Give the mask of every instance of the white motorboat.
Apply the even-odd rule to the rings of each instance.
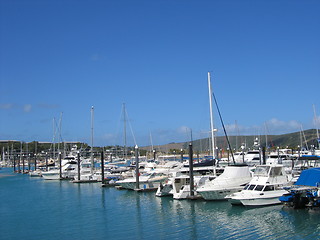
[[[275,164],[276,165],[258,165],[255,170],[254,175],[251,181],[245,187],[241,192],[236,192],[225,197],[234,205],[255,206],[263,206],[276,204],[280,204],[279,197],[287,192],[282,187],[289,185],[289,177],[285,173],[283,166]]]
[[[41,174],[44,179],[49,180],[56,180],[67,179],[71,179],[75,176],[77,167],[77,164],[75,158],[67,157],[61,161],[61,177],[60,175],[60,171],[59,167],[52,167],[47,171],[42,171],[42,173]]]
[[[42,171],[39,169],[37,169],[33,171],[29,171],[29,173],[28,173],[30,177],[41,177],[42,175]]]
[[[185,199],[189,198],[191,196],[190,181],[190,176],[188,175],[179,175],[178,177],[174,177],[172,180],[173,182],[172,186],[172,190],[173,198],[178,200]],[[199,185],[204,184],[204,182],[208,180],[217,177],[213,175],[197,175],[199,176],[194,176],[194,184],[195,186]],[[194,190],[194,195],[196,196],[197,194]]]
[[[247,164],[251,166],[261,164],[260,161],[260,154],[259,150],[249,150],[249,151],[245,153],[244,158],[244,163]]]
[[[248,184],[252,178],[252,173],[250,170],[249,166],[245,165],[229,165],[231,166],[226,166],[224,171],[221,175],[210,181],[206,181],[202,186],[200,186],[196,189],[197,193],[201,195],[205,200],[227,200],[224,198],[228,195],[242,190],[246,184]]]
[[[48,171],[43,171],[42,174],[41,174],[44,179],[49,180],[59,180],[61,179],[60,174],[60,169],[57,167],[52,167],[54,168],[50,167]]]
[[[139,189],[146,190],[156,190],[160,185],[162,183],[168,179],[168,175],[166,175],[162,173],[158,173],[152,172],[154,173],[145,173],[139,176],[139,188],[137,188],[136,183],[136,177],[128,178],[127,178],[123,180],[116,181],[116,184],[125,189],[133,190],[137,189],[138,191]]]
[[[171,179],[172,185],[172,194],[174,199],[185,199],[191,196],[190,185],[190,179],[189,168],[181,168],[178,172],[177,171]],[[214,166],[202,166],[200,167],[194,167],[193,169],[193,173],[194,177],[193,179],[195,187],[202,185],[207,180],[211,180],[215,178],[223,172],[223,168],[218,168]],[[197,195],[196,191],[193,195]]]

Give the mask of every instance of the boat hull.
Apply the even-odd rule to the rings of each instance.
[[[279,197],[283,195],[287,191],[283,190],[284,191],[280,190],[282,191],[277,191],[277,193],[270,194],[269,196],[260,195],[256,196],[248,197],[233,197],[227,200],[233,205],[254,206],[265,206],[272,205],[281,204],[281,200],[280,202]]]
[[[241,191],[243,187],[237,187],[239,188],[227,189],[211,190],[205,191],[207,190],[198,190],[197,192],[206,200],[227,200],[225,197],[228,195]]]
[[[60,180],[61,178],[60,179],[60,174],[58,173],[54,173],[44,172],[43,174],[42,172],[42,177],[46,180]]]

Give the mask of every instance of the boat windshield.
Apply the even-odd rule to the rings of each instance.
[[[264,190],[265,191],[273,191],[274,190],[274,186],[272,185],[267,185]]]
[[[248,190],[252,190],[257,186],[255,185],[250,185],[248,188]]]
[[[257,185],[255,189],[253,190],[258,191],[262,191],[264,187],[264,185]]]
[[[270,174],[270,176],[279,176],[283,175],[282,172],[282,167],[278,166],[280,167],[272,167]]]
[[[254,175],[257,176],[268,176],[268,171],[269,173],[270,166],[257,166],[257,167],[254,172]]]

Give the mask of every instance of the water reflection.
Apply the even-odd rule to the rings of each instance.
[[[232,206],[227,202],[208,202],[204,201],[174,200],[169,197],[158,198],[152,193],[141,193],[125,190],[121,191],[113,188],[103,188],[98,184],[75,184],[64,181],[55,182],[32,179],[28,182],[28,177],[17,174],[14,178],[2,178],[0,196],[4,200],[0,208],[1,232],[5,239],[42,239],[45,235],[47,240],[60,239],[65,239],[70,236],[75,239],[171,239],[306,239],[318,239],[320,234],[320,210],[304,210],[284,209],[281,205],[254,209]],[[32,230],[33,226],[37,226],[37,231]],[[16,231],[15,226],[20,226],[19,231]]]
[[[252,209],[243,207],[235,207],[227,202],[182,201],[179,201],[166,198],[156,199],[156,201],[160,207],[162,214],[162,223],[169,220],[173,221],[178,230],[184,232],[186,238],[193,239],[205,238],[226,239],[241,239],[267,238],[280,239],[297,236],[304,238],[308,236],[319,236],[319,211],[306,214],[306,212],[299,213],[299,211],[295,211],[283,214],[284,212],[281,205],[272,206]],[[312,230],[311,225],[314,229],[314,223],[317,223],[317,230]],[[162,211],[170,212],[170,218]],[[173,234],[175,237],[177,234]]]

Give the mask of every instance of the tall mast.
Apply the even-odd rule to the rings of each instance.
[[[94,163],[93,148],[93,137],[94,121],[94,108],[92,105],[91,110],[91,170],[93,173],[94,167]]]
[[[215,158],[215,148],[214,131],[213,117],[212,104],[212,92],[211,85],[210,72],[208,72],[208,82],[209,96],[209,100],[210,116],[210,126],[211,138],[212,150],[212,154],[214,160]]]
[[[126,134],[126,116],[125,103],[123,103],[123,107],[124,123],[124,159],[128,158],[127,157],[126,147],[127,143]]]
[[[318,147],[320,148],[320,142],[319,142],[320,140],[319,135],[318,124],[318,120],[315,108],[315,106],[313,103],[314,118],[314,122],[316,130],[317,136]]]
[[[53,159],[55,159],[55,138],[56,134],[55,125],[55,118],[53,118]]]

